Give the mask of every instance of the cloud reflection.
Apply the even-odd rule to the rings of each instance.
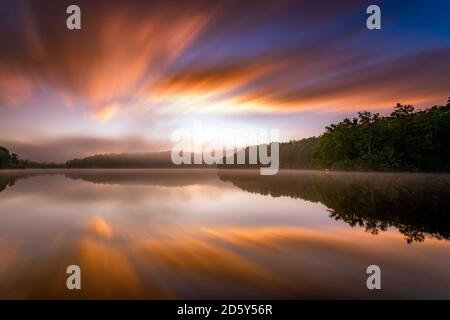
[[[371,297],[365,286],[365,267],[375,260],[387,270],[385,283],[393,283],[383,289],[383,297],[448,297],[448,289],[444,284],[449,266],[447,258],[449,242],[430,238],[421,243],[406,244],[401,233],[391,228],[375,236],[357,226],[350,228],[347,224],[329,218],[326,207],[297,198],[264,196],[258,192],[267,181],[283,190],[285,185],[314,201],[327,180],[334,187],[339,175],[304,173],[296,177],[291,174],[283,181],[259,180],[254,177],[228,175],[239,187],[251,185],[257,193],[243,192],[229,183],[218,179],[215,172],[192,171],[182,175],[173,172],[137,171],[126,173],[85,171],[66,178],[63,173],[23,172],[21,179],[13,180],[6,171],[1,174],[10,185],[0,195],[0,298],[152,298],[328,298]],[[66,266],[78,264],[82,270],[82,290],[78,292],[66,290]],[[367,178],[380,189],[390,175],[376,179],[358,174],[352,182],[345,175],[341,175],[345,183],[367,183]],[[409,185],[418,175],[405,175]],[[428,282],[420,281],[425,269]],[[322,185],[311,185],[312,180]],[[264,188],[274,194],[275,190]],[[411,286],[421,290],[410,290]]]

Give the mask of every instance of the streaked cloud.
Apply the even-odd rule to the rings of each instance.
[[[77,1],[82,10],[82,31],[70,31],[65,28],[66,8],[70,1],[57,1],[4,0],[0,7],[0,127],[17,130],[21,140],[12,141],[10,132],[3,133],[3,141],[11,143],[14,151],[42,159],[47,147],[38,152],[35,146],[61,147],[65,151],[45,155],[48,159],[66,159],[101,150],[129,151],[123,136],[138,135],[141,141],[151,138],[162,149],[175,123],[183,122],[186,116],[242,117],[247,125],[255,124],[261,115],[272,117],[271,127],[284,127],[291,137],[303,138],[302,126],[308,126],[310,117],[301,115],[315,113],[315,123],[322,125],[331,112],[342,117],[362,109],[387,110],[398,102],[409,103],[422,107],[445,102],[450,86],[450,27],[447,19],[440,19],[448,6],[434,0],[429,1],[426,8],[419,2],[411,1],[407,7],[382,1],[383,14],[383,29],[376,32],[365,29],[365,1],[276,1],[213,1],[201,0],[193,2],[113,0],[107,2]],[[82,137],[88,128],[92,138],[82,146],[67,136]],[[281,116],[292,115],[289,123],[276,121]],[[415,25],[409,25],[410,17],[420,12]],[[54,141],[75,143],[72,148]],[[139,150],[153,144],[139,143]],[[97,141],[98,136],[106,137],[107,142]]]
[[[82,9],[82,30],[76,33],[65,29],[65,11],[67,1],[55,2],[50,1],[38,3],[31,1],[22,1],[17,4],[12,4],[8,14],[15,14],[17,19],[13,21],[7,20],[10,24],[1,31],[0,38],[3,44],[0,50],[0,64],[16,70],[17,83],[35,74],[50,87],[85,103],[92,108],[103,108],[104,103],[115,99],[130,98],[148,78],[160,72],[169,63],[176,59],[197,36],[213,13],[205,9],[191,10],[183,5],[178,5],[176,10],[168,3],[145,4],[134,1],[110,1],[105,4],[80,1],[79,5]],[[16,33],[13,38],[8,31],[12,27]],[[2,91],[10,91],[2,86]]]
[[[108,122],[111,118],[115,116],[118,110],[118,106],[115,104],[108,104],[103,106],[96,110],[94,114],[94,118],[98,119],[99,121],[103,123]]]
[[[94,235],[98,236],[102,238],[110,238],[113,234],[112,228],[109,225],[102,216],[98,215],[95,215],[95,216],[91,218],[89,222],[87,224],[87,229]]]

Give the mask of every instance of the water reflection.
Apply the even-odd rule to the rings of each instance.
[[[274,177],[262,177],[252,172],[201,170],[102,170],[39,171],[0,171],[0,298],[135,298],[139,299],[192,298],[450,298],[450,243],[448,239],[448,221],[438,209],[448,208],[448,200],[442,198],[448,191],[448,180],[445,176],[395,175],[382,177],[359,175],[342,175],[308,172],[283,172]],[[367,291],[365,267],[375,263],[383,269],[383,292]],[[68,291],[65,286],[66,277],[65,268],[71,264],[78,264],[82,270],[82,291]],[[405,229],[420,232],[425,242],[408,244],[404,241]],[[382,224],[385,231],[376,236],[364,232],[372,218],[378,230]],[[348,218],[330,219],[330,210],[341,217],[343,208]],[[412,212],[412,218],[405,213],[406,208]],[[399,228],[400,232],[393,230],[390,225]]]
[[[371,173],[358,173],[303,171],[304,172],[286,171],[274,176],[261,176],[250,171],[220,171],[219,175],[222,180],[231,182],[238,187],[246,191],[276,197],[286,196],[321,203],[328,207],[330,217],[335,219],[344,221],[351,226],[362,226],[373,234],[377,234],[381,231],[385,231],[390,227],[395,227],[403,234],[408,242],[423,241],[427,235],[439,239],[450,240],[450,175],[421,174]]]

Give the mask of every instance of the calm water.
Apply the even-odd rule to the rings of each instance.
[[[450,176],[425,174],[377,174],[286,171],[270,177],[260,177],[257,171],[171,170],[82,170],[54,171],[0,171],[0,298],[228,298],[450,298]],[[366,267],[372,264],[380,265],[382,272],[382,290],[370,292],[366,287]],[[80,265],[82,272],[82,291],[66,290],[66,267],[72,264]]]

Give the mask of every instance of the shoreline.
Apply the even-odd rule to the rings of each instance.
[[[10,172],[16,173],[23,172],[35,173],[44,172],[52,172],[56,173],[61,172],[74,172],[78,171],[87,172],[91,171],[100,172],[117,172],[121,171],[126,172],[132,172],[155,171],[161,172],[165,171],[169,172],[180,171],[192,172],[193,171],[226,172],[259,172],[260,168],[219,168],[215,167],[209,168],[205,167],[193,168],[195,167],[185,168],[170,167],[166,168],[13,168],[9,169],[9,168],[0,169],[0,174]],[[347,174],[351,173],[356,174],[409,174],[413,175],[416,174],[425,174],[434,175],[438,174],[443,175],[450,175],[450,172],[418,171],[375,171],[353,170],[335,170],[313,169],[306,169],[280,168],[278,173],[306,173],[308,172],[313,173],[336,174]]]

